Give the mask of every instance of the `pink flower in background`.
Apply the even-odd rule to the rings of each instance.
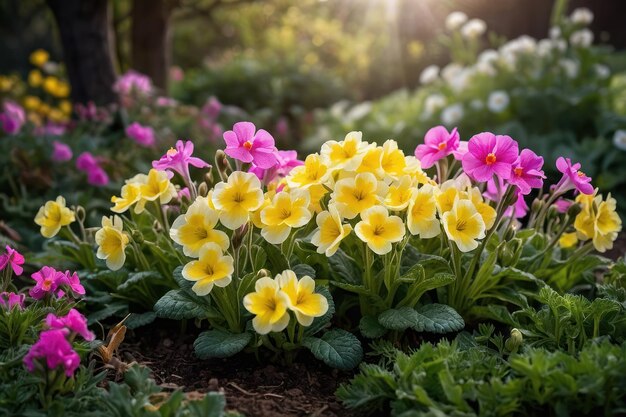
[[[64,275],[63,273],[57,271],[53,268],[45,265],[41,270],[32,274],[31,276],[36,282],[34,287],[29,290],[29,295],[33,298],[38,300],[43,298],[47,295],[56,294],[59,298],[65,293],[61,290],[59,290],[59,286]]]
[[[227,145],[225,153],[231,157],[245,163],[252,163],[256,166],[263,169],[271,168],[277,164],[277,152],[274,139],[268,132],[262,129],[257,131],[255,125],[249,122],[239,122],[234,125],[233,130],[224,132],[223,137]]]
[[[154,168],[161,171],[174,171],[180,174],[186,182],[190,182],[189,165],[191,165],[197,168],[202,168],[211,167],[208,163],[199,158],[192,156],[194,149],[194,145],[192,141],[183,142],[181,139],[176,142],[176,148],[171,148],[158,160],[152,162],[153,169]]]
[[[178,191],[177,196],[178,200],[181,200],[186,199],[187,201],[191,201],[191,197],[189,188],[188,187],[184,187]]]
[[[459,141],[459,145],[457,149],[452,152],[453,157],[458,161],[462,161],[462,160],[464,156],[468,151],[468,141]]]
[[[17,294],[13,292],[2,292],[0,295],[0,306],[8,310],[12,310],[16,306],[19,310],[23,310],[24,306],[25,294]]]
[[[431,167],[438,161],[444,158],[454,152],[459,147],[460,137],[456,127],[450,132],[443,126],[437,126],[428,130],[424,139],[424,144],[419,144],[415,150],[415,157],[420,160],[423,169],[427,169]]]
[[[522,193],[525,195],[529,194],[532,188],[541,188],[543,184],[543,179],[546,178],[541,168],[542,168],[544,162],[543,157],[538,156],[532,151],[528,149],[523,149],[520,154],[518,159],[512,165],[512,171],[509,180],[510,183],[516,185]]]
[[[174,81],[181,82],[184,78],[184,72],[181,67],[175,66],[171,66],[169,72],[170,78]]]
[[[97,166],[90,169],[87,173],[87,179],[89,184],[96,186],[106,186],[109,182],[109,178],[107,173],[101,167]]]
[[[76,166],[79,170],[87,172],[91,168],[95,166],[99,166],[98,160],[89,152],[82,152],[78,157],[76,161]]]
[[[60,124],[56,123],[49,122],[44,125],[36,127],[33,133],[38,136],[60,136],[66,133],[68,129],[67,125]]]
[[[559,213],[565,213],[567,212],[569,208],[573,203],[571,200],[567,200],[562,198],[558,198],[555,202],[554,205]]]
[[[474,136],[469,140],[468,147],[468,151],[462,159],[462,163],[465,173],[477,181],[487,181],[495,175],[503,179],[509,179],[511,175],[512,165],[517,159],[519,154],[517,142],[510,137],[505,135],[494,135],[493,133],[485,132]]]
[[[525,217],[529,210],[529,207],[525,200],[525,195],[519,189],[517,192],[517,199],[514,205],[509,207],[505,212],[504,215],[510,217],[512,214],[516,218],[521,218]]]
[[[24,110],[21,106],[16,103],[12,101],[6,101],[3,105],[3,111],[0,115],[0,125],[5,132],[12,135],[19,133],[22,127],[26,121],[26,116]]]
[[[122,95],[129,95],[133,93],[146,96],[151,94],[153,90],[152,80],[147,76],[133,70],[130,70],[118,78],[113,87],[115,91]]]
[[[134,140],[137,143],[142,146],[147,147],[154,146],[155,140],[154,130],[149,126],[142,126],[139,122],[135,122],[126,127],[125,131],[127,136]]]
[[[71,377],[80,365],[80,357],[73,349],[71,343],[67,340],[66,335],[67,331],[60,329],[52,329],[44,331],[40,334],[39,340],[32,346],[27,354],[24,358],[24,363],[29,372],[34,372],[36,368],[35,361],[38,359],[44,359],[48,369],[56,369],[58,366],[63,368],[67,377]]]
[[[107,174],[104,170],[100,165],[98,159],[88,152],[82,152],[78,157],[76,161],[76,167],[83,172],[87,173],[87,179],[89,184],[96,186],[106,186],[109,182],[109,178]]]
[[[594,188],[590,183],[592,179],[581,171],[580,172],[581,165],[580,163],[572,164],[570,158],[559,157],[556,162],[556,167],[563,175],[556,187],[555,193],[561,194],[567,191],[575,189],[584,194],[590,195],[594,193]]]
[[[79,312],[76,309],[72,308],[66,316],[58,317],[50,312],[45,320],[46,325],[51,329],[68,329],[84,338],[87,341],[91,341],[95,339],[95,334],[88,330],[87,319]]]
[[[0,271],[1,271],[10,266],[17,277],[22,274],[23,270],[22,265],[24,264],[25,260],[22,254],[8,245],[6,247],[6,253],[0,256]]]
[[[59,277],[58,286],[65,286],[69,288],[75,295],[85,295],[85,290],[83,286],[80,281],[79,275],[75,272],[72,273],[68,270],[63,273]]]
[[[215,96],[211,96],[204,105],[201,110],[202,114],[212,120],[216,120],[220,114],[222,110],[223,105]]]
[[[490,201],[498,202],[503,198],[503,194],[506,189],[506,184],[504,180],[498,177],[493,177],[487,182],[487,186],[483,196]],[[524,199],[524,195],[519,188],[516,191],[517,199],[515,203],[507,208],[504,213],[504,216],[509,217],[513,215],[516,218],[522,218],[528,213],[529,207]],[[495,179],[499,182],[499,187],[496,187]]]
[[[156,105],[159,107],[171,107],[175,106],[178,102],[174,99],[173,98],[160,96],[156,100]]]
[[[275,127],[277,135],[284,137],[288,135],[289,133],[289,123],[286,117],[280,117],[277,122]]]
[[[65,162],[71,160],[73,155],[71,148],[67,144],[54,140],[53,143],[53,148],[52,159],[57,162]]]

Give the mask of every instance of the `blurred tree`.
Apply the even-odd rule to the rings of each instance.
[[[63,48],[64,59],[71,85],[72,100],[77,103],[85,103],[92,101],[101,106],[118,102],[118,96],[113,90],[113,85],[116,79],[109,40],[108,0],[46,0],[53,13],[57,23]]]

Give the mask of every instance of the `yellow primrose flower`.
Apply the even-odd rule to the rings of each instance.
[[[400,177],[398,181],[395,181],[389,186],[387,195],[383,201],[383,203],[390,211],[401,211],[407,208],[408,205],[417,189],[408,175],[404,175]]]
[[[316,153],[307,156],[303,165],[295,167],[292,169],[286,179],[287,183],[290,188],[301,188],[306,189],[312,186],[324,183],[329,174],[327,166],[322,161],[321,157]]]
[[[366,210],[380,203],[387,192],[388,187],[384,182],[380,181],[371,173],[361,173],[352,178],[345,178],[338,181],[331,196],[331,200],[336,204],[341,215],[346,218],[351,219]]]
[[[56,87],[51,93],[51,94],[58,98],[66,98],[69,96],[70,92],[70,88],[69,84],[64,81],[58,80],[57,81]]]
[[[368,148],[368,143],[362,141],[362,132],[351,132],[346,135],[343,141],[338,142],[333,140],[325,142],[322,146],[321,151],[321,157],[324,164],[334,171],[339,170],[353,171],[359,166],[364,155],[365,150]]]
[[[25,108],[28,110],[33,111],[38,110],[41,105],[41,101],[38,97],[29,95],[25,97],[24,98],[23,103]]]
[[[43,82],[42,87],[47,93],[52,94],[56,91],[59,80],[55,77],[53,76],[48,76],[44,78]]]
[[[115,204],[110,210],[116,213],[122,213],[126,211],[134,204],[138,202],[141,198],[141,193],[140,191],[141,185],[137,183],[128,183],[121,187],[121,197],[113,196],[111,198],[111,202]]]
[[[287,294],[280,290],[279,283],[275,280],[268,277],[263,277],[256,281],[255,286],[255,291],[246,295],[243,300],[244,307],[251,313],[257,316],[251,321],[256,332],[262,335],[272,332],[280,332],[286,328],[289,322],[289,315],[288,311],[289,301]]]
[[[0,75],[0,91],[9,91],[11,88],[13,84],[12,80],[8,77]]]
[[[273,198],[276,194],[274,190],[268,191],[264,194],[264,200],[260,207],[251,214],[250,219],[256,228],[261,229],[266,226],[262,221],[261,217],[261,213],[263,209],[271,205]]]
[[[376,146],[367,150],[364,155],[362,159],[360,164],[356,170],[356,172],[361,173],[367,172],[375,175],[378,179],[382,179],[384,176],[384,171],[382,168],[382,162],[383,148]]]
[[[574,246],[578,243],[578,240],[576,232],[573,232],[569,233],[564,233],[559,239],[559,244],[561,248],[570,248]]]
[[[28,84],[32,87],[36,88],[40,86],[42,84],[43,78],[42,73],[38,69],[34,69],[29,72],[28,77]]]
[[[457,198],[462,198],[466,197],[457,188],[457,186],[453,180],[448,180],[439,187],[435,189],[435,198],[438,212],[441,215],[451,210]]]
[[[193,257],[198,257],[200,249],[207,243],[211,242],[217,244],[224,251],[228,249],[230,243],[227,234],[219,230],[214,230],[219,218],[219,213],[209,207],[207,198],[201,197],[197,197],[195,201],[189,207],[186,213],[176,218],[171,227],[170,232],[170,236],[173,241],[181,245],[186,256]]]
[[[323,316],[328,310],[328,301],[323,295],[315,293],[315,282],[310,276],[304,276],[299,280],[294,272],[290,270],[286,270],[281,274],[277,275],[276,278],[282,291],[288,296],[288,308],[295,313],[298,323],[303,326],[310,326],[315,317]]]
[[[319,184],[320,185],[315,185],[308,188],[310,200],[309,210],[315,213],[320,213],[323,209],[321,205],[321,200],[325,197],[328,192],[327,188],[323,185]]]
[[[461,199],[457,199],[454,204],[451,210],[444,213],[442,217],[442,221],[444,229],[449,239],[455,242],[460,251],[467,252],[475,249],[478,245],[477,239],[481,239],[485,237],[485,225],[483,220],[473,203],[469,200]]]
[[[127,234],[123,232],[123,224],[122,219],[116,215],[111,217],[102,217],[102,227],[95,233],[95,240],[98,247],[96,256],[100,259],[104,259],[108,268],[113,271],[119,270],[123,265],[126,258],[125,249],[129,242],[129,238]]]
[[[437,218],[437,209],[434,194],[435,190],[432,185],[426,184],[419,189],[409,203],[407,217],[407,227],[412,235],[418,235],[422,238],[431,238],[439,235],[441,231],[440,226],[440,222]]]
[[[64,113],[69,116],[72,112],[73,107],[72,106],[71,102],[68,100],[61,100],[59,104],[59,109]]]
[[[374,206],[361,213],[361,221],[355,227],[355,233],[363,242],[367,243],[368,247],[375,253],[379,255],[383,255],[391,251],[393,242],[399,242],[405,236],[405,227],[401,218],[397,216],[390,216],[386,208],[382,206]]]
[[[403,151],[398,148],[398,143],[394,140],[387,140],[383,145],[382,149],[383,149],[381,160],[381,167],[385,173],[393,178],[397,178],[398,176],[402,175],[406,167],[405,155],[404,155]]]
[[[470,187],[468,191],[469,196],[476,209],[481,216],[485,224],[486,229],[488,230],[494,225],[497,214],[496,210],[492,206],[485,202],[482,195],[480,191],[477,187]]]
[[[233,259],[230,255],[224,255],[220,246],[215,243],[210,242],[205,244],[199,251],[199,259],[188,263],[183,268],[182,274],[185,279],[191,281],[195,281],[192,289],[197,295],[202,296],[209,294],[212,290],[214,286],[225,287],[231,283],[233,270],[234,272]]]
[[[592,201],[589,197],[581,197],[582,193],[575,200],[582,205],[582,210],[575,219],[574,226],[577,232],[577,237],[581,240],[586,240],[591,239],[595,249],[602,253],[612,248],[613,244],[622,228],[622,222],[616,211],[616,200],[609,194],[606,200],[602,202],[602,195],[595,196]]]
[[[279,244],[286,240],[292,228],[302,227],[308,223],[312,216],[308,208],[310,203],[308,191],[295,189],[290,191],[282,191],[274,196],[271,203],[261,211],[261,220],[264,225],[261,231],[261,235],[270,243]]]
[[[75,221],[75,215],[73,211],[66,207],[66,201],[62,196],[58,196],[56,200],[46,202],[45,205],[40,208],[35,218],[35,223],[41,227],[40,231],[43,236],[47,238],[50,238],[54,236],[60,231],[61,227],[66,226]]]
[[[30,62],[34,65],[40,67],[44,65],[49,59],[49,53],[46,51],[42,49],[38,49],[31,53],[30,58]]]
[[[48,114],[48,118],[52,121],[57,122],[61,122],[66,120],[66,115],[59,109],[52,108]]]
[[[408,175],[412,178],[413,181],[419,184],[436,184],[433,180],[429,178],[427,174],[422,170],[421,163],[416,157],[411,155],[412,156],[405,156],[405,166],[403,174]]]
[[[152,168],[147,176],[141,174],[131,179],[131,183],[136,182],[141,182],[140,189],[141,198],[135,210],[138,214],[142,211],[148,201],[158,201],[159,204],[166,204],[172,200],[177,194],[175,186],[170,181],[166,172],[164,171],[159,171]]]
[[[220,210],[220,222],[229,229],[234,230],[242,226],[250,219],[250,215],[263,204],[264,198],[259,179],[255,174],[238,171],[234,171],[229,177],[227,181],[216,184],[212,197],[212,201],[216,209]]]
[[[311,243],[317,246],[317,253],[323,253],[328,257],[335,254],[339,247],[341,242],[353,230],[350,224],[342,224],[342,219],[334,204],[330,205],[328,211],[323,211],[317,215],[316,220],[318,227],[311,239]]]

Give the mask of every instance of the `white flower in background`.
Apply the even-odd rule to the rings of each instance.
[[[626,151],[626,130],[617,130],[614,134],[613,138],[613,142],[616,147],[622,150]]]
[[[561,52],[565,52],[567,48],[567,44],[565,40],[561,39],[553,41],[553,49]]]
[[[463,106],[459,103],[460,104],[455,104],[445,108],[441,114],[441,119],[444,125],[451,126],[455,125],[462,119],[464,115],[464,111]]]
[[[455,75],[449,82],[450,87],[454,92],[459,93],[461,92],[468,86],[470,77],[473,75],[474,71],[470,68],[465,68]]]
[[[469,39],[473,39],[477,38],[481,36],[485,33],[487,28],[486,24],[483,20],[479,19],[471,19],[461,28],[461,32],[462,36]]]
[[[490,76],[495,76],[497,72],[493,65],[489,62],[481,62],[479,61],[474,67],[476,72],[482,74]]]
[[[462,72],[464,68],[462,65],[455,63],[450,63],[443,68],[441,72],[441,75],[444,80],[449,83],[461,72]]]
[[[509,51],[505,51],[507,52],[502,52],[500,55],[500,60],[503,65],[507,68],[510,69],[514,69],[516,65],[517,61],[517,56],[513,53]]]
[[[446,105],[446,99],[443,95],[439,94],[434,94],[427,97],[424,102],[424,111],[423,118],[428,118],[438,111]]]
[[[553,48],[553,42],[549,39],[542,39],[538,42],[537,49],[537,55],[541,57],[544,57],[549,56]]]
[[[576,61],[572,59],[566,58],[562,58],[559,63],[561,67],[569,78],[573,78],[577,77],[579,70],[579,63]]]
[[[458,30],[461,26],[467,22],[468,17],[464,12],[456,11],[451,13],[446,17],[445,24],[446,29],[450,31],[454,31]]]
[[[594,16],[592,12],[587,8],[577,8],[572,12],[570,16],[570,20],[575,24],[588,25],[593,21]]]
[[[594,65],[594,70],[599,79],[605,79],[609,77],[610,75],[610,69],[605,65],[601,64],[598,64]]]
[[[572,33],[570,36],[570,44],[581,47],[589,47],[593,42],[594,34],[588,29],[582,29]]]
[[[560,38],[562,33],[560,27],[556,26],[549,29],[549,37],[552,39],[556,39]]]
[[[531,54],[535,52],[537,48],[537,41],[533,38],[527,35],[523,35],[519,37],[506,43],[500,48],[500,52],[504,54]]]
[[[436,65],[431,65],[424,68],[424,69],[421,73],[419,79],[421,84],[429,84],[437,80],[439,76],[439,67]]]
[[[469,104],[471,109],[478,111],[483,109],[484,107],[484,103],[479,99],[473,99]]]
[[[510,100],[509,96],[506,92],[501,90],[491,92],[489,96],[487,102],[487,106],[490,111],[494,113],[500,113],[508,107]]]
[[[497,51],[492,49],[487,49],[485,50],[479,54],[478,58],[478,62],[481,63],[485,63],[492,64],[498,61],[499,57],[499,55]]]

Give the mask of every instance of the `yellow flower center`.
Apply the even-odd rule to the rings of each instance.
[[[252,142],[248,141],[246,141],[245,143],[244,141],[243,147],[247,150],[249,151],[252,147],[253,146]]]
[[[291,211],[285,208],[282,208],[280,212],[279,217],[283,220],[284,220],[290,217],[292,213],[291,212]]]
[[[465,230],[466,226],[466,221],[464,220],[457,220],[456,227],[457,230],[462,232],[463,231]]]
[[[444,142],[443,142],[438,145],[438,148],[440,151],[445,149],[447,148],[447,144]]]
[[[580,171],[577,172],[578,177],[583,177],[587,175],[583,172],[581,171]]]
[[[380,236],[384,234],[385,230],[385,229],[383,225],[377,225],[374,227],[373,234],[376,236]]]
[[[514,170],[514,172],[517,177],[521,177],[523,173],[523,168],[521,167],[516,167]]]
[[[486,156],[485,161],[485,162],[487,165],[491,165],[496,162],[496,157],[494,153],[490,153]]]
[[[208,276],[212,276],[214,273],[215,272],[213,267],[212,266],[207,264],[206,266],[205,264],[205,272]]]
[[[51,287],[52,283],[52,280],[48,278],[43,281],[42,287],[45,291],[49,291]]]
[[[166,153],[169,156],[174,156],[177,152],[172,146]]]

